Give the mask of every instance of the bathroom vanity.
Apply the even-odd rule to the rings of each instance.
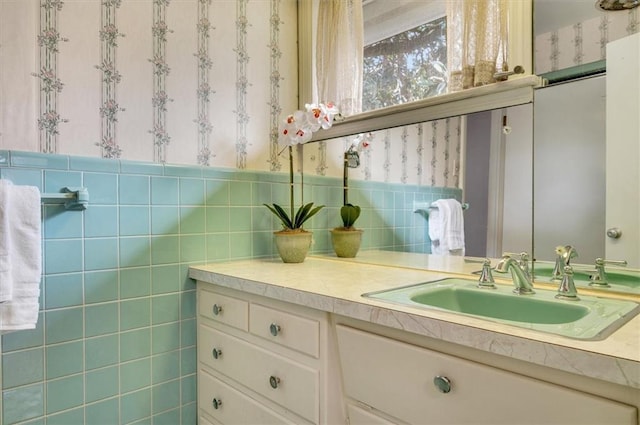
[[[431,258],[432,270],[361,263],[311,256],[303,264],[287,265],[277,260],[250,260],[191,267],[190,275],[198,284],[198,394],[200,423],[295,423],[328,424],[455,423],[638,424],[640,401],[640,317],[636,316],[603,340],[576,340],[433,309],[419,309],[361,296],[366,293],[455,276],[467,276],[479,266],[461,260]]]

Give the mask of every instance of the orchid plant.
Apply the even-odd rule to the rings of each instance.
[[[361,133],[351,143],[349,147],[344,153],[343,174],[343,205],[340,210],[344,230],[355,230],[354,223],[359,218],[361,210],[359,206],[349,203],[348,198],[348,168],[357,168],[360,164],[360,153],[364,150],[368,149],[373,138],[373,133]]]
[[[293,146],[306,143],[311,140],[313,133],[321,129],[327,129],[331,127],[339,110],[331,103],[325,104],[305,104],[305,111],[298,110],[284,119],[279,128],[279,142],[287,145],[289,156],[290,209],[289,214],[279,204],[265,205],[273,214],[277,216],[285,230],[302,231],[302,225],[322,209],[325,205],[315,206],[313,202],[301,205],[296,212],[294,206],[293,158]]]

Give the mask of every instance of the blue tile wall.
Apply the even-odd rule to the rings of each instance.
[[[43,206],[43,273],[40,317],[36,329],[2,335],[2,406],[0,423],[95,424],[159,423],[192,425],[196,423],[196,308],[195,285],[186,275],[191,264],[276,255],[272,234],[281,225],[262,204],[276,202],[288,208],[288,184],[286,174],[175,166],[0,150],[0,177],[21,185],[36,185],[41,191],[58,192],[67,185],[88,187],[90,203],[86,212],[67,211],[60,205]],[[444,197],[460,197],[460,190],[354,181],[350,189],[350,201],[363,207],[358,227],[364,229],[363,248],[430,252],[426,220],[414,212],[415,202],[429,202]],[[323,177],[305,178],[304,198],[327,206],[305,226],[314,231],[315,253],[331,252],[329,229],[340,225],[339,207],[342,203],[342,180]]]

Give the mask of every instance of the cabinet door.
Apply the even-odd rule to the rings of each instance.
[[[614,260],[627,260],[630,267],[640,268],[640,142],[640,126],[637,121],[640,114],[640,32],[607,44],[606,116],[606,229],[619,228],[622,232],[619,238],[605,237],[605,257]],[[594,231],[599,229],[590,226]]]
[[[199,408],[217,420],[224,424],[272,424],[276,425],[281,424],[292,424],[292,423],[259,403],[227,385],[205,371],[201,370],[198,379],[198,402]]]
[[[339,325],[337,332],[346,395],[397,418],[412,424],[563,424],[598,424],[637,424],[637,413],[636,408],[519,375]],[[441,392],[446,387],[444,377],[450,382],[450,392]],[[435,377],[441,385],[441,390],[435,384]]]

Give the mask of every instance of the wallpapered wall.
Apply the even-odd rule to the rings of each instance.
[[[539,74],[606,59],[606,43],[613,41],[640,31],[640,12],[638,8],[625,12],[604,13],[601,17],[597,17],[549,32],[537,36],[535,40],[535,72]]]
[[[166,163],[284,172],[288,162],[277,143],[277,121],[297,108],[297,45],[296,0],[2,0],[0,10],[0,148],[14,150]],[[455,187],[453,175],[458,156],[453,146],[459,133],[458,120],[442,122],[377,134],[364,167],[351,174],[354,179]],[[305,146],[305,174],[339,177],[342,173],[342,153],[346,140]]]
[[[460,116],[373,132],[369,147],[361,152],[361,166],[349,171],[349,178],[363,180],[455,188],[459,187],[460,167],[460,154],[462,149],[461,130],[464,121]],[[341,176],[343,153],[351,144],[356,136],[354,136],[304,146],[305,157],[304,172],[324,175]]]
[[[3,148],[98,157],[269,170],[278,166],[274,137],[271,133],[283,111],[293,110],[297,104],[296,0],[124,0],[3,0],[0,4],[0,36],[2,108],[1,144]]]

